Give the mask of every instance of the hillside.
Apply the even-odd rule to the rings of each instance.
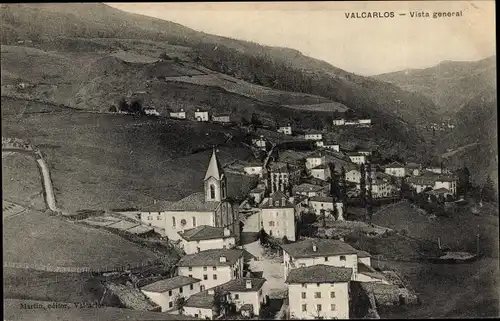
[[[488,58],[474,62],[460,61],[444,61],[433,67],[422,69],[412,69],[378,75],[373,78],[394,84],[405,90],[421,94],[431,99],[438,109],[439,114],[446,116],[451,116],[458,111],[471,99],[479,93],[483,91],[496,82],[496,57],[493,56]]]

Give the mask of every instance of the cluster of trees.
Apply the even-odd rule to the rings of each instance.
[[[122,97],[118,103],[118,107],[112,105],[109,109],[110,112],[119,112],[117,111],[125,112],[138,115],[144,115],[145,113],[143,106],[140,100],[139,99],[135,99],[129,104],[126,99]]]
[[[456,175],[458,176],[457,191],[457,195],[463,195],[465,199],[473,199],[477,202],[485,201],[490,202],[497,202],[497,195],[495,187],[492,179],[489,174],[485,182],[482,186],[473,186],[471,178],[471,174],[468,168],[465,166],[456,171]]]
[[[369,222],[371,223],[373,214],[374,205],[372,191],[372,167],[370,163],[366,164],[360,164],[360,171],[361,175],[360,180],[360,200],[362,205],[366,210],[366,215]]]

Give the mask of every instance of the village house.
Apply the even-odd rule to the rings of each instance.
[[[270,195],[270,197],[264,200],[261,206],[261,214],[260,216],[261,226],[269,236],[279,238],[283,238],[285,235],[289,241],[295,241],[295,234],[296,230],[295,225],[295,206],[289,201],[287,196],[281,192],[277,191]]]
[[[146,107],[148,108],[144,108],[144,113],[147,115],[156,116],[160,116],[160,114],[156,109],[151,107]]]
[[[309,171],[313,168],[326,163],[326,159],[324,155],[322,153],[318,152],[314,152],[306,157],[306,161],[305,165],[307,170]]]
[[[369,156],[373,153],[371,151],[365,150],[358,150],[357,153],[367,156]]]
[[[321,196],[327,196],[328,192],[329,192],[328,189],[329,185],[323,185],[325,186],[311,184],[309,183],[303,183],[301,184],[293,187],[293,194],[296,195],[296,194],[303,195],[308,197]]]
[[[209,113],[210,112],[198,109],[195,112],[195,120],[197,121],[204,122],[208,122],[209,120]]]
[[[324,197],[314,196],[309,199],[308,203],[309,205],[314,211],[318,216],[321,215],[322,210],[324,210],[326,215],[330,215],[333,213],[334,209],[334,202],[332,197]]]
[[[410,177],[407,179],[407,183],[409,184],[411,188],[415,189],[416,192],[419,193],[423,192],[425,189],[429,188],[433,189],[434,187],[435,182],[435,178],[431,176],[427,175],[422,175],[424,176],[414,177]]]
[[[438,199],[443,198],[441,199],[446,200],[449,196],[453,197],[454,195],[448,189],[444,188],[439,188],[437,189],[425,192],[426,195],[428,195],[428,201],[431,202],[432,202],[432,200],[431,196],[433,196],[437,198]]]
[[[452,195],[456,195],[457,191],[457,183],[458,179],[456,177],[448,176],[439,176],[435,181],[435,183],[433,189],[436,190],[442,188],[447,189]]]
[[[334,120],[333,121],[333,125],[336,126],[341,126],[345,125],[345,119],[336,119]]]
[[[362,127],[370,127],[372,123],[371,119],[359,119],[358,122],[359,126]]]
[[[392,184],[386,180],[382,179],[373,179],[372,182],[372,197],[375,198],[381,198],[393,196],[396,191],[396,187]],[[356,186],[357,190],[361,190],[361,188],[360,183],[357,183]],[[365,188],[368,192],[369,189],[369,185],[367,181],[365,187]]]
[[[140,290],[152,301],[161,307],[161,313],[175,309],[175,303],[178,297],[188,298],[194,294],[200,292],[201,280],[189,277],[179,275],[171,278],[165,279],[143,286]]]
[[[322,133],[314,131],[312,131],[305,134],[304,137],[307,140],[314,140],[319,141],[317,140],[322,140]]]
[[[290,318],[297,319],[349,319],[349,286],[353,271],[349,268],[339,267],[320,264],[312,266],[295,269],[287,276],[286,281],[288,288],[289,312]]]
[[[289,193],[289,188],[295,184],[300,180],[301,170],[299,166],[292,164],[278,162],[270,164],[268,173],[270,176],[270,181],[271,185],[270,187],[271,193],[278,191],[285,193]]]
[[[257,278],[243,277],[245,278],[235,279],[230,281],[219,286],[218,289],[228,293],[228,300],[233,303],[234,303],[238,312],[245,306],[249,305],[252,307],[251,311],[253,315],[259,316],[262,306],[266,304],[266,298],[263,293],[262,288],[267,279],[261,278]]]
[[[258,138],[253,138],[252,140],[252,144],[263,150],[266,150],[267,144],[266,140],[265,140],[263,135],[259,135],[261,136]]]
[[[361,179],[361,172],[357,169],[353,169],[346,172],[346,181],[348,182],[355,183],[359,184]],[[376,168],[372,167],[372,178],[375,178],[375,169]],[[365,180],[366,182],[368,178],[368,174],[366,171],[365,173]]]
[[[244,170],[245,174],[252,176],[256,175],[257,176],[262,177],[263,173],[263,166],[259,163],[253,163],[244,167]]]
[[[234,236],[228,228],[207,226],[207,224],[186,230],[183,233],[179,232],[181,239],[181,246],[186,254],[193,254],[201,251],[213,249],[227,249],[235,247],[236,243]]]
[[[357,152],[349,152],[351,153],[347,153],[347,155],[352,163],[359,164],[366,164],[367,162],[367,156],[363,154],[361,154]]]
[[[281,126],[278,128],[278,132],[286,135],[292,135],[292,128],[290,124],[285,125],[287,126]]]
[[[450,171],[446,169],[439,167],[426,167],[425,170],[427,172],[431,172],[437,174],[450,174]]]
[[[215,298],[215,290],[212,288],[195,294],[187,299],[184,305],[184,314],[199,319],[206,319],[213,320],[218,317],[221,313],[217,310]],[[229,294],[225,292],[221,292],[221,296],[222,301],[227,302],[229,301]]]
[[[186,119],[186,111],[185,113],[184,109],[180,109],[180,111],[171,111],[169,115],[170,115],[170,118],[177,119]]]
[[[321,164],[311,169],[310,172],[312,177],[325,181],[329,179],[330,179],[331,175],[329,167],[323,164]]]
[[[398,162],[393,162],[383,167],[386,174],[397,177],[406,177],[407,173],[407,168],[402,164]]]
[[[192,278],[196,278],[201,280],[200,290],[203,291],[235,279],[243,277],[243,250],[234,248],[230,249],[214,249],[202,251],[194,254],[184,255],[177,264],[178,270],[178,274]]]
[[[324,147],[326,149],[333,150],[337,152],[340,152],[340,145],[335,143],[324,142],[323,148]]]
[[[344,125],[349,126],[355,126],[359,125],[359,121],[357,120],[346,120],[344,124]]]
[[[320,148],[324,147],[324,142],[321,140],[317,141],[316,140],[315,145],[316,147]]]
[[[423,175],[415,177],[410,177],[407,181],[410,186],[415,189],[417,193],[421,193],[428,188],[435,190],[442,188],[446,189],[454,195],[456,195],[457,189],[457,184],[458,178],[451,176],[440,175],[429,173],[424,173]]]
[[[201,225],[206,225],[216,227],[224,227],[228,228],[238,241],[239,237],[239,221],[238,212],[227,199],[227,180],[214,150],[211,157],[204,181],[204,192],[200,192],[194,193],[176,202],[161,202],[148,207],[141,211],[139,219],[147,225],[164,229],[165,235],[172,240],[180,240],[179,232],[183,232],[188,229],[194,228]]]
[[[214,115],[212,116],[212,120],[213,122],[226,123],[230,123],[230,115],[228,114],[222,114],[220,115]]]
[[[421,165],[420,164],[409,162],[411,163],[407,163],[406,166],[407,171],[405,172],[409,175],[414,176],[419,176],[420,174],[421,169]]]
[[[257,204],[257,205],[261,203],[264,198],[265,192],[266,191],[262,188],[256,187],[249,192],[249,197],[252,198],[253,198],[254,203]]]

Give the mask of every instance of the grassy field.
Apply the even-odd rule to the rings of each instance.
[[[499,221],[498,210],[493,206],[489,204],[485,204],[478,215],[473,215],[468,207],[462,209],[450,217],[439,217],[432,220],[426,215],[420,213],[413,209],[406,203],[402,203],[395,206],[389,206],[376,213],[373,217],[373,223],[381,226],[385,226],[398,231],[407,230],[408,235],[425,240],[429,240],[437,243],[437,238],[440,237],[442,245],[456,251],[476,251],[476,239],[478,232],[480,236],[480,251],[484,256],[498,258],[499,245],[498,236]]]
[[[485,258],[475,262],[464,264],[430,264],[418,263],[386,262],[387,265],[394,269],[405,278],[420,295],[421,305],[412,307],[385,308],[379,310],[381,318],[396,318],[400,319],[417,318],[465,318],[498,317],[499,313],[499,291],[500,285],[498,280],[499,270],[498,260]]]
[[[5,113],[2,122],[2,132],[5,136],[27,139],[41,148],[51,169],[51,177],[54,184],[57,202],[63,208],[70,211],[81,209],[101,209],[137,207],[152,203],[154,199],[161,200],[176,200],[203,189],[203,179],[210,157],[212,145],[219,146],[221,164],[227,164],[237,159],[244,160],[252,156],[251,152],[237,142],[239,132],[230,128],[224,128],[218,125],[189,122],[177,122],[118,115],[105,115],[74,112],[70,111],[38,114],[13,115],[15,110],[24,106],[25,102],[2,98],[2,109]],[[251,187],[252,180],[244,176],[228,174],[229,196],[239,196]],[[233,135],[235,142],[229,140],[225,134]],[[20,168],[11,171],[20,172]]]
[[[158,255],[148,250],[140,247],[118,236],[106,231],[73,224],[56,217],[51,217],[37,211],[27,211],[21,214],[4,221],[3,246],[5,262],[36,264],[60,267],[93,267],[98,268],[127,266],[127,264],[138,264],[157,259]]]

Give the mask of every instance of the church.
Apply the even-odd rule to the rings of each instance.
[[[237,206],[230,203],[227,199],[227,181],[226,176],[217,158],[217,154],[214,148],[206,173],[203,184],[205,188],[203,192],[194,193],[176,202],[160,202],[143,209],[139,215],[142,222],[158,229],[160,233],[172,240],[180,240],[180,234],[185,231],[202,225],[228,228],[234,236],[237,243],[239,239],[239,223]]]

